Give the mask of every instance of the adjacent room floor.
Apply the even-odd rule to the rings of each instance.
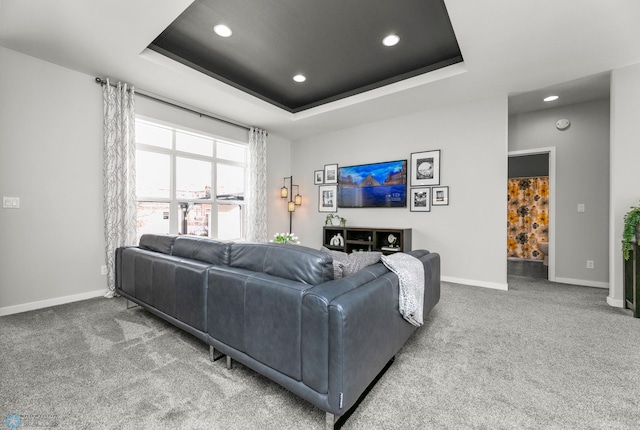
[[[534,261],[518,259],[508,259],[507,262],[508,275],[512,275],[540,279],[548,279],[548,266],[544,265],[542,261]]]

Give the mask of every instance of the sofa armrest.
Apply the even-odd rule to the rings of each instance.
[[[357,400],[371,382],[406,341],[415,328],[403,319],[398,310],[398,279],[395,274],[389,272],[360,286],[349,290],[325,302],[327,298],[310,292],[305,297],[303,304],[302,366],[304,383],[321,393],[327,393],[329,412],[339,415],[344,414]],[[345,285],[338,281],[328,283],[341,290]]]
[[[115,282],[116,292],[121,291],[122,289],[122,260],[123,262],[122,254],[125,249],[137,247],[135,246],[123,246],[116,248],[115,253],[115,261],[114,259],[115,265],[114,269],[115,271]]]
[[[420,258],[425,268],[425,285],[423,309],[423,315],[427,315],[432,308],[439,302],[441,293],[441,286],[440,281],[441,277],[440,260],[440,255],[437,253],[431,253]]]
[[[397,275],[385,270],[383,275],[377,274],[359,285],[349,285],[350,281],[367,276],[366,270],[377,272],[380,268],[374,265],[352,276],[315,287],[305,295],[303,303],[303,344],[302,353],[303,382],[318,391],[328,394],[330,412],[341,416],[353,405],[371,382],[405,343],[416,328],[403,319],[399,311],[399,287]],[[424,312],[426,316],[440,298],[440,281],[439,254],[425,252],[415,256],[425,265],[425,289]]]

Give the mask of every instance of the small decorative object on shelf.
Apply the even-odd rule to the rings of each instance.
[[[339,231],[336,235],[334,235],[330,241],[330,245],[334,246],[338,246],[343,247],[344,245],[344,239]]]
[[[395,242],[397,242],[397,238],[394,234],[389,234],[387,238],[388,246],[385,246],[381,247],[381,250],[386,251],[396,252],[400,250],[399,245]]]
[[[333,226],[337,226],[339,225],[343,227],[346,226],[346,222],[347,220],[345,218],[341,217],[337,214],[328,214],[326,217],[325,221],[325,225]]]
[[[297,237],[292,233],[274,233],[274,239],[270,242],[276,243],[280,243],[287,244],[289,243],[294,244],[299,244],[299,242],[298,237]]]

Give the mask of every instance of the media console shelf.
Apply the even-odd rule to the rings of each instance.
[[[328,226],[323,227],[323,246],[329,249],[341,251],[349,253],[360,251],[379,251],[385,254],[390,254],[396,252],[405,252],[411,250],[411,229],[375,228],[371,228]]]
[[[632,309],[634,317],[639,318],[640,316],[640,306],[638,302],[640,299],[640,251],[640,246],[636,241],[632,241],[628,260],[623,260],[624,266],[624,282],[625,298],[624,300],[625,308]]]

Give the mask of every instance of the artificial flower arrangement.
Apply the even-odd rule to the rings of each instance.
[[[274,238],[271,242],[276,243],[282,243],[286,244],[288,243],[295,244],[299,244],[298,237],[296,236],[292,233],[275,233]]]

